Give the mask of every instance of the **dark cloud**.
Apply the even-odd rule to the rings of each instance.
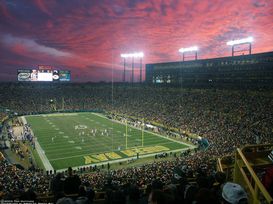
[[[114,77],[117,81],[123,67],[120,53],[144,51],[143,63],[151,63],[180,60],[178,48],[196,45],[200,47],[199,58],[209,58],[230,55],[230,48],[226,45],[226,41],[252,35],[255,40],[253,47],[254,53],[273,50],[273,1],[259,0],[238,0],[234,1],[218,0],[214,1],[208,0],[199,1],[159,0],[146,1],[142,0],[102,0],[98,1],[82,0],[60,0],[56,1],[52,0],[43,1],[39,0],[0,0],[0,67],[1,71],[0,80],[5,80],[4,76],[16,75],[17,68],[45,64],[66,68],[71,70],[75,80],[79,81],[102,80],[111,80],[113,67]],[[8,40],[7,35],[11,40]]]
[[[261,8],[266,6],[266,2],[262,0],[252,0],[253,7],[254,6],[258,8]]]

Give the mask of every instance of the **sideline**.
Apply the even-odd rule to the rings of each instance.
[[[188,147],[185,148],[167,151],[164,151],[164,153],[168,153],[173,152],[171,153],[178,152],[183,152],[189,150],[194,149],[197,147],[194,145],[188,144],[181,141],[178,141],[161,135],[150,131],[144,130],[144,132],[149,133],[154,135],[168,140],[173,142],[182,144]],[[41,147],[36,137],[35,138],[35,146],[38,154],[43,163],[46,170],[54,170],[48,159],[45,154],[44,150]],[[127,161],[136,158],[136,156],[132,156],[134,157],[129,157],[120,159],[102,162],[98,162],[96,163],[83,165],[75,167],[73,167],[73,169],[77,169],[83,167],[99,165],[103,165],[117,163]],[[101,114],[91,112],[91,114],[93,114],[99,117],[112,121],[112,122],[120,124],[125,125],[125,124],[119,121],[112,119],[110,119]],[[143,155],[139,155],[139,158],[153,157],[157,154],[159,154],[163,152],[158,152],[156,153],[149,154]],[[24,124],[28,123],[24,116],[20,116]],[[142,131],[142,129],[138,128],[135,127],[128,124],[129,127],[135,129]],[[58,172],[62,172],[68,169],[66,167],[65,169],[61,169],[55,170]],[[34,135],[33,131],[31,129],[32,134]],[[40,115],[41,116],[45,114]]]
[[[52,166],[46,156],[44,151],[41,147],[37,139],[37,137],[34,137],[35,143],[35,149],[36,149],[39,156],[42,161],[44,166],[46,170],[46,171],[50,171],[50,170],[54,171],[54,170]],[[21,118],[23,122],[23,124],[27,124],[27,121],[24,116],[21,116]],[[32,135],[35,136],[32,130],[31,131]]]

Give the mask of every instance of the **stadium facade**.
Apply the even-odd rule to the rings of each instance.
[[[262,88],[273,87],[273,52],[263,53],[219,58],[184,61],[171,62],[150,64],[146,64],[146,83],[150,84],[183,85],[183,87],[243,87],[251,87]]]

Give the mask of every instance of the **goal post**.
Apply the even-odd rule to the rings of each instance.
[[[145,137],[144,132],[144,126],[145,128],[144,117],[140,123],[140,127],[136,128],[137,127],[133,127],[133,129],[138,129],[136,130],[138,131],[137,135],[134,136],[139,137],[140,137],[139,140],[140,143],[141,141],[141,144],[137,145],[138,146],[144,147],[144,139],[145,139],[144,135]],[[129,137],[128,132],[128,121],[126,118],[125,123],[125,149],[128,149],[128,135]],[[130,129],[130,133],[132,130],[132,129]],[[134,145],[136,146],[136,144]]]

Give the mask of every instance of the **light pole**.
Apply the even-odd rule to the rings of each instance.
[[[140,58],[140,83],[142,83],[142,58]]]
[[[132,75],[131,80],[132,78],[132,83],[134,83],[134,56],[132,56]]]
[[[253,37],[247,37],[249,38],[245,38],[236,40],[229,41],[225,44],[232,46],[232,56],[234,56],[234,53],[239,52],[246,51],[250,52],[248,53],[251,54],[252,45],[253,39],[254,41]],[[242,44],[247,44],[249,45],[248,50],[241,49],[239,50],[235,50],[235,46],[237,45],[241,45]]]
[[[126,58],[131,58],[132,60],[132,69],[131,82],[134,83],[134,59],[136,58],[140,58],[140,81],[142,81],[142,59],[144,55],[143,52],[139,52],[137,53],[131,53],[121,54],[121,57],[124,58],[124,63],[123,78],[123,82],[125,82],[125,72],[126,62]]]
[[[193,46],[193,47],[184,48],[180,48],[179,51],[181,54],[182,52],[182,61],[186,60],[185,59],[185,53],[189,53],[194,52],[195,56],[194,54],[195,60],[197,60],[197,55],[198,47],[197,46]]]
[[[196,61],[197,59],[197,51],[199,50],[197,46],[193,46],[191,47],[185,48],[181,48],[178,50],[180,54],[181,52],[182,54],[182,60],[184,63],[185,59],[185,53],[193,53],[194,51],[194,57]],[[183,80],[182,75],[182,63],[181,65],[180,72],[178,77],[178,81],[181,81],[181,87],[182,85]]]
[[[124,58],[124,64],[123,77],[123,83],[125,83],[125,73],[126,69],[125,71],[126,67],[126,58]]]

